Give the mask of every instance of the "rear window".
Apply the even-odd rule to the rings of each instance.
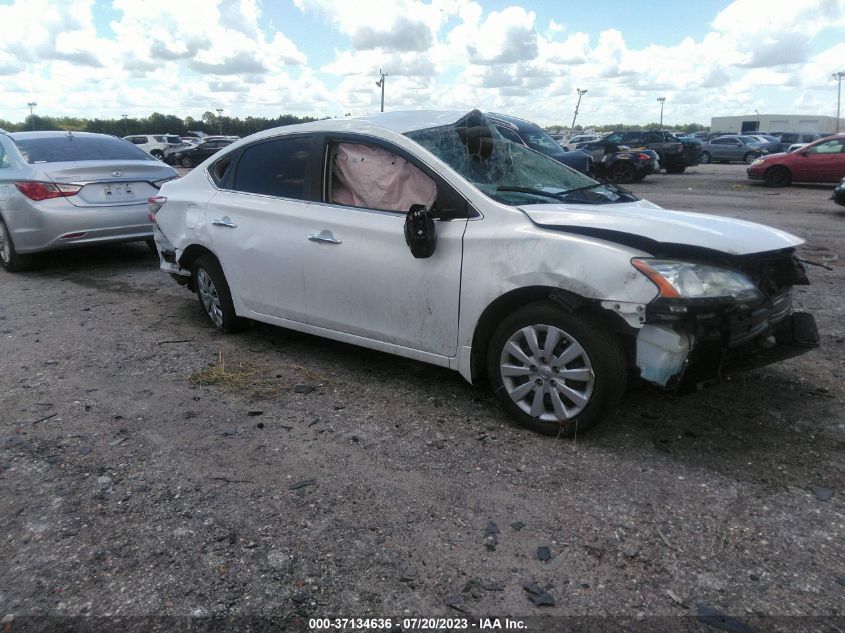
[[[119,160],[144,160],[151,161],[155,159],[137,147],[121,139],[105,136],[64,136],[57,137],[14,139],[15,144],[29,164],[74,161]]]
[[[182,141],[180,137],[175,135],[171,135],[173,136],[167,136],[165,137],[167,142],[170,143],[181,144]]]

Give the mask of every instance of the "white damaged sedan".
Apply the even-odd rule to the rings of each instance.
[[[505,408],[521,423],[541,433],[571,435],[597,424],[622,394],[629,379],[639,379],[673,390],[690,389],[724,375],[800,354],[819,345],[813,316],[792,311],[792,287],[809,282],[794,250],[803,240],[773,228],[728,218],[665,210],[613,185],[601,184],[541,154],[505,139],[481,112],[392,112],[358,119],[328,120],[267,130],[236,142],[179,180],[165,184],[149,204],[162,269],[197,293],[202,308],[216,328],[230,333],[251,319],[452,368],[472,383],[487,381]]]

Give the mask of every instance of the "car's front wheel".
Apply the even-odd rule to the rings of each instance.
[[[193,160],[188,156],[184,156],[180,158],[180,163],[184,168],[189,168],[193,167]]]
[[[202,310],[217,329],[224,332],[231,333],[242,329],[248,324],[248,320],[237,316],[235,312],[230,289],[222,269],[217,259],[211,255],[203,255],[196,260],[193,267],[193,282]]]
[[[711,157],[710,153],[705,151],[706,152],[702,152],[701,159],[702,164],[707,164],[711,162]]]
[[[791,182],[791,174],[787,167],[779,166],[774,166],[767,170],[764,177],[766,185],[770,187],[787,187]]]
[[[681,165],[679,166],[675,165],[675,166],[668,167],[666,168],[667,174],[681,174],[685,172],[686,166]]]
[[[18,254],[15,248],[10,234],[4,221],[0,218],[0,265],[9,272],[20,272],[29,268],[32,263],[32,256]]]
[[[523,425],[543,434],[571,437],[590,428],[599,422],[624,392],[626,381],[626,368],[624,352],[617,338],[612,334],[549,302],[539,302],[524,307],[510,315],[501,323],[492,336],[487,355],[488,378],[497,396],[507,411]]]
[[[755,153],[751,152],[749,152],[745,154],[743,159],[746,164],[749,164],[753,162],[759,155]]]

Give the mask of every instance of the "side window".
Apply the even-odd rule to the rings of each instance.
[[[393,152],[375,146],[359,143],[342,143],[331,146],[329,154],[330,166],[327,191],[328,201],[334,204],[405,213],[415,204],[421,204],[428,208],[434,203],[437,193],[436,183],[418,168]]]
[[[641,134],[638,132],[629,132],[624,134],[622,140],[624,144],[631,144],[635,145],[641,143]]]
[[[11,165],[4,147],[0,142],[0,169],[8,169]]]
[[[238,191],[303,200],[307,199],[305,188],[306,177],[306,166],[311,141],[309,137],[278,138],[277,139],[258,143],[245,149],[237,165],[233,188]]]
[[[613,143],[618,143],[622,142],[623,136],[623,134],[619,133],[615,133],[606,137],[605,141],[606,140]]]
[[[807,152],[811,154],[832,154],[843,153],[843,146],[845,141],[838,139],[834,139],[819,144],[812,147],[807,148]]]

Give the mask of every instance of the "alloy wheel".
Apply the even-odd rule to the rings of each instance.
[[[499,364],[499,370],[504,388],[516,406],[526,414],[544,421],[559,422],[571,419],[581,413],[590,401],[595,385],[595,377],[590,359],[581,344],[565,331],[554,326],[538,324],[521,328],[508,339],[502,349]]]
[[[217,328],[222,328],[224,319],[222,305],[216,288],[210,276],[206,270],[198,267],[196,276],[197,288],[204,310]]]

